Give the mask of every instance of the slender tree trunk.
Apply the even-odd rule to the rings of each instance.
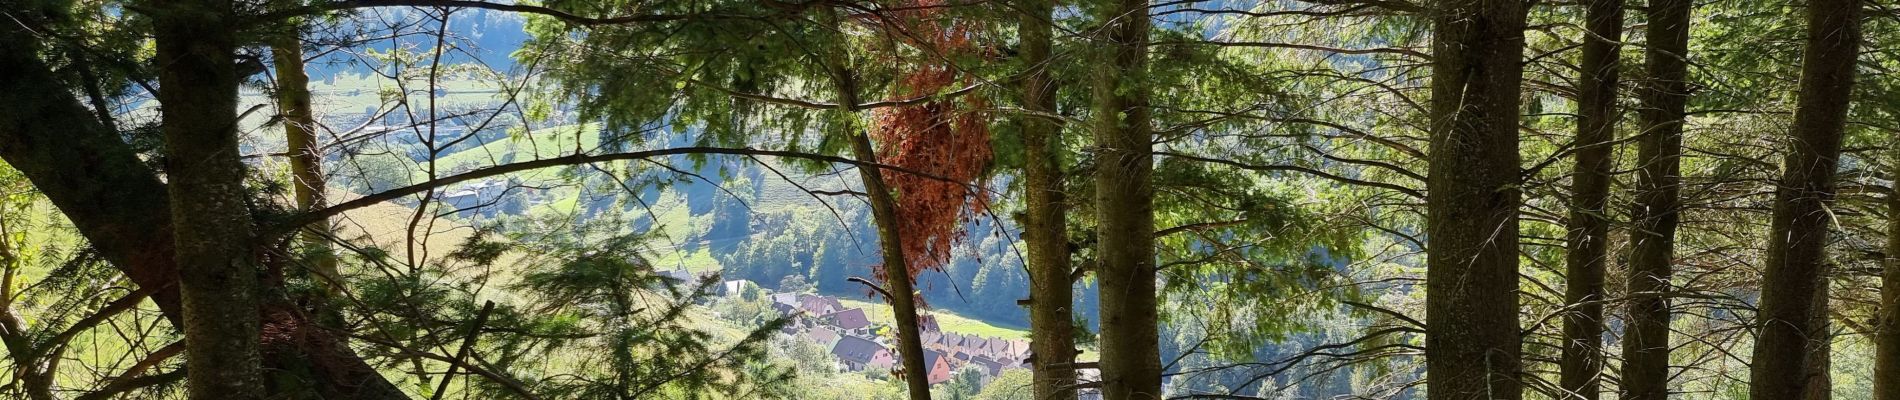
[[[287,142],[287,150],[293,181],[292,186],[295,205],[298,210],[307,211],[324,207],[326,179],[322,172],[322,154],[317,138],[317,126],[311,107],[311,99],[299,35],[293,32],[273,37],[270,44],[277,84],[277,99]],[[326,236],[332,231],[331,222],[325,219],[305,228],[301,239],[310,256],[309,260],[315,283],[328,295],[333,296],[340,292],[338,265]]]
[[[1428,184],[1427,369],[1428,394],[1432,400],[1473,399],[1518,399],[1522,396],[1519,378],[1521,343],[1518,318],[1518,210],[1521,205],[1519,141],[1517,135],[1520,117],[1521,65],[1526,12],[1522,1],[1511,0],[1443,0],[1434,23],[1431,118],[1432,134]]]
[[[1632,209],[1632,249],[1628,280],[1628,320],[1622,342],[1623,365],[1621,378],[1622,398],[1628,400],[1666,400],[1669,389],[1669,338],[1670,308],[1667,293],[1671,292],[1672,260],[1679,213],[1680,158],[1685,106],[1688,98],[1687,48],[1693,2],[1689,0],[1650,0],[1647,11],[1646,78],[1638,95],[1641,101],[1640,124],[1643,130],[1638,141],[1638,161],[1635,204]]]
[[[885,288],[890,294],[890,301],[894,311],[894,320],[898,333],[898,348],[910,397],[914,400],[927,400],[931,397],[928,380],[929,369],[924,365],[924,355],[921,342],[915,294],[896,227],[900,222],[894,200],[878,169],[874,168],[862,168],[860,174],[866,191],[870,194],[874,217],[878,228],[884,263]],[[867,137],[860,132],[854,139],[853,148],[856,158],[874,163],[879,162]]]
[[[1879,325],[1877,329],[1874,380],[1874,400],[1900,400],[1900,179],[1895,179],[1888,197],[1888,234],[1885,250],[1885,266],[1883,278]],[[1900,135],[1896,135],[1890,143],[1890,176],[1900,177]]]
[[[919,327],[919,319],[913,286],[902,244],[902,238],[897,230],[901,220],[891,191],[878,168],[859,168],[859,175],[872,207],[874,223],[877,227],[884,272],[884,287],[894,312],[893,322],[897,327],[899,361],[903,369],[909,396],[912,400],[927,400],[931,398]],[[860,104],[857,76],[851,71],[843,54],[834,54],[828,62],[839,94],[839,112],[854,120],[855,105]],[[850,135],[853,157],[865,162],[876,163],[881,162],[867,134],[854,123],[841,134]]]
[[[1623,16],[1622,0],[1593,0],[1587,2],[1586,31],[1583,42],[1578,102],[1579,114],[1575,171],[1573,175],[1572,201],[1567,230],[1568,238],[1566,302],[1576,308],[1564,315],[1562,358],[1560,362],[1560,383],[1567,399],[1598,400],[1604,358],[1602,349],[1604,280],[1610,222],[1606,207],[1613,166],[1611,156],[1618,114],[1615,106]]]
[[[1024,183],[1026,218],[1023,234],[1027,245],[1030,274],[1030,310],[1034,382],[1033,393],[1036,399],[1076,399],[1074,360],[1075,362],[1072,271],[1067,233],[1067,215],[1061,158],[1060,125],[1046,117],[1056,112],[1056,87],[1049,74],[1047,65],[1051,60],[1054,7],[1053,0],[1024,0],[1019,27],[1021,58],[1028,67],[1021,84],[1023,106],[1030,114],[1020,117],[1024,146]]]
[[[1807,391],[1807,355],[1825,336],[1814,323],[1814,301],[1824,282],[1825,250],[1829,234],[1830,208],[1835,192],[1834,176],[1840,154],[1845,120],[1853,86],[1860,34],[1860,0],[1815,0],[1808,3],[1808,35],[1803,62],[1800,91],[1784,173],[1777,189],[1757,320],[1760,330],[1752,359],[1750,399],[1793,399]]]
[[[1097,146],[1095,178],[1099,246],[1097,250],[1100,313],[1100,366],[1105,400],[1157,399],[1162,397],[1162,368],[1159,358],[1158,305],[1154,243],[1152,130],[1148,102],[1147,45],[1150,26],[1147,0],[1116,0],[1103,5],[1108,59],[1100,61],[1094,87],[1096,124],[1095,137]]]
[[[171,3],[155,19],[163,132],[165,140],[168,184],[184,312],[188,391],[192,399],[258,399],[264,397],[259,346],[258,272],[247,194],[243,184],[245,172],[237,147],[237,83],[233,5],[229,0],[196,0]]]

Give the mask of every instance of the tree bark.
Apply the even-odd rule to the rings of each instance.
[[[1097,149],[1095,175],[1098,234],[1098,268],[1102,394],[1106,400],[1153,399],[1162,398],[1162,368],[1159,358],[1158,306],[1155,257],[1153,193],[1153,139],[1148,102],[1147,46],[1150,25],[1147,0],[1118,0],[1103,5],[1108,59],[1098,62],[1094,87]]]
[[[1896,179],[1888,195],[1887,204],[1889,216],[1885,254],[1879,325],[1876,332],[1876,346],[1874,380],[1874,400],[1900,400],[1900,179]],[[1890,176],[1900,177],[1900,135],[1896,135],[1890,143]]]
[[[900,220],[896,212],[894,200],[878,169],[860,169],[861,180],[870,196],[875,220],[878,228],[883,257],[886,290],[894,312],[894,320],[898,333],[898,348],[905,373],[905,377],[911,400],[928,400],[930,396],[927,378],[929,371],[924,364],[924,356],[920,336],[915,294],[896,228]],[[854,139],[853,148],[857,157],[870,162],[878,162],[867,137],[860,133]]]
[[[1434,21],[1431,117],[1432,121],[1427,204],[1428,263],[1426,360],[1429,397],[1434,400],[1473,399],[1518,399],[1522,396],[1519,378],[1521,343],[1518,316],[1518,210],[1521,205],[1520,157],[1517,133],[1520,117],[1521,65],[1526,15],[1524,2],[1509,0],[1443,0]]]
[[[886,290],[894,312],[894,320],[898,333],[898,348],[910,397],[914,400],[930,400],[928,377],[929,370],[924,364],[915,294],[896,227],[900,220],[897,214],[894,200],[878,169],[874,168],[862,168],[860,172],[860,177],[871,200],[874,218],[878,229],[884,269]],[[853,150],[857,158],[874,163],[878,160],[868,138],[860,131],[853,139]]]
[[[1638,161],[1635,204],[1632,209],[1632,249],[1628,280],[1628,320],[1622,342],[1623,365],[1621,379],[1622,398],[1630,400],[1667,400],[1669,390],[1669,326],[1671,313],[1667,293],[1671,292],[1672,260],[1679,213],[1680,158],[1685,106],[1688,98],[1687,48],[1693,2],[1688,0],[1650,0],[1647,11],[1646,77],[1639,92],[1641,136],[1638,141]]]
[[[1829,289],[1826,278],[1822,278],[1818,291],[1812,303],[1813,311],[1811,323],[1815,332],[1820,333],[1814,345],[1808,352],[1807,368],[1804,373],[1808,388],[1801,398],[1805,400],[1832,400],[1831,383],[1831,348],[1832,336],[1829,326],[1828,316],[1829,302],[1828,295]]]
[[[258,270],[252,223],[243,182],[245,171],[238,149],[237,82],[233,5],[229,0],[193,0],[173,3],[159,12],[154,21],[159,72],[162,131],[165,140],[168,185],[182,302],[186,350],[188,393],[192,399],[262,399],[264,395],[259,344]]]
[[[170,218],[165,186],[122,139],[87,109],[37,55],[36,40],[16,24],[0,24],[0,77],[0,93],[6,93],[7,101],[0,101],[0,157],[28,178],[71,222],[99,253],[141,288],[153,288],[151,299],[174,325],[182,327]]]
[[[1861,0],[1815,0],[1808,3],[1808,34],[1790,147],[1776,194],[1757,321],[1761,330],[1752,357],[1750,399],[1794,399],[1808,389],[1807,356],[1827,336],[1814,321],[1814,301],[1824,283],[1825,249],[1829,234],[1830,208],[1835,192],[1834,174],[1837,169],[1861,36],[1859,19]]]
[[[36,54],[33,40],[15,25],[0,25],[0,77],[0,93],[7,93],[11,101],[0,102],[0,157],[22,172],[61,211],[100,254],[140,288],[151,290],[151,298],[165,317],[181,330],[185,329],[172,224],[167,187],[120,137],[80,103]],[[337,339],[335,334],[303,322],[294,308],[281,298],[265,303],[265,330],[282,334],[263,337],[263,357],[274,366],[266,371],[285,376],[270,381],[300,381],[333,398],[402,399],[404,395]]]
[[[1067,210],[1061,165],[1060,125],[1045,116],[1056,113],[1056,87],[1048,71],[1052,45],[1054,5],[1052,0],[1027,0],[1022,3],[1019,28],[1022,61],[1028,66],[1021,84],[1023,106],[1029,113],[1020,117],[1025,157],[1023,169],[1026,217],[1022,232],[1027,245],[1031,289],[1029,309],[1031,317],[1033,392],[1036,399],[1075,399],[1077,395],[1074,387],[1077,378],[1073,364],[1075,360],[1072,269],[1067,234]]]
[[[1622,0],[1593,0],[1587,2],[1586,29],[1580,63],[1581,75],[1578,86],[1578,133],[1574,144],[1577,148],[1568,231],[1566,303],[1575,308],[1564,315],[1562,358],[1560,362],[1560,386],[1566,399],[1598,400],[1604,359],[1602,346],[1604,281],[1610,221],[1606,207],[1613,164],[1611,156],[1618,114],[1615,107],[1623,17]]]
[[[311,107],[311,98],[299,34],[292,32],[272,37],[270,44],[277,84],[277,105],[282,118],[292,179],[293,199],[297,210],[306,212],[322,208],[325,204],[326,179],[322,171],[322,155],[316,132],[317,126]],[[333,230],[330,221],[326,218],[305,228],[300,238],[310,257],[308,266],[316,284],[328,297],[340,294],[338,264],[326,236]]]
[[[873,212],[873,219],[878,231],[884,277],[884,288],[893,310],[898,339],[898,354],[910,400],[930,400],[928,369],[925,365],[914,289],[898,229],[901,220],[891,190],[882,177],[882,170],[878,168],[859,168],[859,174]],[[848,65],[848,58],[840,51],[833,53],[827,63],[839,93],[839,112],[855,121],[855,105],[860,104],[858,78]],[[841,133],[848,135],[854,158],[874,164],[880,162],[867,133],[854,123]],[[830,20],[837,21],[836,15],[832,13]]]

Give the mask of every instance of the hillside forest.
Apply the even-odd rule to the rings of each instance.
[[[958,399],[1900,400],[1900,1],[1877,0],[0,0],[0,372],[0,398],[38,400],[177,399]]]

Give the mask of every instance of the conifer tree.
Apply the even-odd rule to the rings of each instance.
[[[1842,142],[1860,46],[1861,1],[1850,0],[1811,1],[1807,11],[1807,32],[1797,104],[1783,175],[1777,187],[1767,246],[1758,325],[1761,333],[1754,349],[1750,377],[1750,398],[1794,398],[1808,394],[1810,352],[1826,350],[1828,333],[1816,314],[1816,303],[1824,294],[1830,219],[1828,211],[1836,194],[1835,173],[1840,162]]]
[[[1518,125],[1526,10],[1520,1],[1460,0],[1442,2],[1433,12],[1431,135],[1426,228],[1428,252],[1426,286],[1426,356],[1430,398],[1437,400],[1468,399],[1517,399],[1522,397],[1518,296],[1518,215],[1520,196]]]

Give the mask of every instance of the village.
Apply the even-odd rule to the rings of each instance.
[[[829,349],[842,370],[859,371],[874,369],[891,369],[897,364],[893,338],[882,336],[861,308],[846,308],[837,298],[807,293],[778,293],[770,295],[773,309],[793,320],[780,331]],[[920,321],[919,327],[925,353],[924,359],[929,383],[935,385],[950,380],[953,371],[975,364],[984,375],[984,384],[1009,369],[1022,368],[1029,355],[1029,344],[1027,340],[1016,338],[987,337],[944,331],[934,316],[925,314]]]
[[[771,309],[775,316],[790,320],[779,332],[795,339],[809,342],[827,350],[839,370],[855,372],[897,369],[898,359],[893,328],[874,323],[864,308],[848,307],[837,297],[801,292],[767,292]],[[1021,338],[987,337],[979,335],[945,331],[935,316],[925,311],[919,325],[929,383],[934,386],[951,380],[955,371],[971,366],[982,374],[980,383],[985,385],[1008,370],[1025,368],[1030,354],[1029,341]],[[762,286],[747,280],[725,280],[719,285],[718,292],[725,296],[736,296],[748,290],[764,290]],[[695,274],[676,270],[661,272],[668,276],[687,281],[700,278]]]

